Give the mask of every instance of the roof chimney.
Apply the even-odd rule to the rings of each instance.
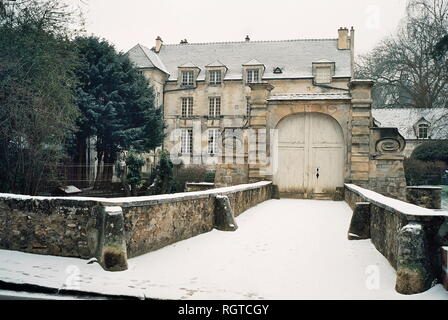
[[[160,36],[157,36],[156,41],[155,52],[158,53],[160,51],[163,44],[163,41]]]
[[[247,42],[251,40],[250,39],[249,35],[246,35],[245,41]]]
[[[349,32],[347,28],[342,28],[341,26],[338,31],[338,49],[343,50],[345,50],[350,49],[349,38]]]
[[[355,38],[355,31],[353,26],[352,25],[350,32],[349,43],[349,47],[351,51],[351,64],[352,74],[352,78],[354,78],[354,64],[355,66],[354,58],[355,42],[354,44]]]

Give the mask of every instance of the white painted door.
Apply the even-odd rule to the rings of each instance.
[[[345,145],[342,130],[337,121],[325,114],[313,113],[302,113],[289,116],[281,121],[277,127],[278,131],[278,161],[277,170],[274,176],[274,183],[278,185],[281,194],[309,198],[331,196],[337,187],[343,186],[344,180]]]

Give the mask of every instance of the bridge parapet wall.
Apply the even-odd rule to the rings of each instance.
[[[212,230],[215,226],[216,216],[223,210],[218,210],[215,197],[220,196],[228,197],[232,214],[236,216],[259,203],[272,198],[272,182],[265,181],[256,183],[203,191],[142,197],[116,198],[58,197],[37,197],[8,194],[0,194],[0,249],[6,249],[39,254],[82,258],[86,259],[96,257],[105,270],[118,271],[127,269],[126,259],[159,249],[165,246]]]
[[[352,240],[357,238],[361,239],[366,237],[357,237],[355,230],[362,230],[369,229],[365,234],[369,234],[372,242],[378,251],[383,254],[397,271],[396,291],[405,294],[412,294],[425,291],[437,283],[443,281],[443,273],[441,248],[448,245],[448,211],[434,210],[424,208],[379,194],[352,184],[345,184],[345,200],[354,211],[354,214],[348,236]],[[359,221],[364,221],[368,226],[355,225]],[[366,203],[370,204],[369,210],[365,210]],[[357,216],[360,214],[367,216],[361,217]]]

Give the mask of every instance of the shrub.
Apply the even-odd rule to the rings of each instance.
[[[215,179],[215,176],[216,172],[214,171],[208,171],[205,178],[205,182],[207,182],[214,183]]]
[[[413,159],[424,161],[441,161],[448,162],[448,141],[429,141],[423,143],[415,148],[411,156],[412,160]]]
[[[172,193],[176,191],[176,182],[174,179],[173,164],[170,159],[170,155],[168,151],[165,150],[160,153],[160,158],[159,162],[153,171],[150,179],[152,183],[149,187],[147,193],[155,195],[156,194],[165,194]]]
[[[137,195],[138,188],[142,186],[143,180],[141,174],[141,169],[145,163],[145,159],[134,151],[132,149],[128,154],[125,160],[127,167],[127,181],[131,187],[131,192],[133,196]]]
[[[404,163],[404,167],[406,179],[408,185],[437,185],[441,184],[441,178],[443,174],[447,167],[446,163],[442,161],[423,161],[414,159],[405,159]]]
[[[177,183],[176,188],[177,192],[184,192],[185,188],[185,182],[214,182],[214,171],[209,171],[206,166],[200,165],[188,165],[190,166],[178,168],[175,178]]]

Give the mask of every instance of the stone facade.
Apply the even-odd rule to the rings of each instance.
[[[279,189],[282,196],[314,198],[334,198],[338,187],[343,187],[344,182],[351,183],[370,188],[381,193],[403,199],[405,184],[402,153],[405,147],[404,141],[398,132],[376,127],[372,116],[372,81],[353,79],[354,30],[340,28],[336,39],[293,40],[277,41],[255,41],[189,44],[186,40],[176,45],[164,45],[159,36],[156,41],[156,45],[152,50],[138,44],[128,52],[128,56],[151,82],[159,98],[158,103],[163,104],[164,118],[167,124],[167,135],[163,147],[170,151],[174,160],[186,164],[202,164],[216,170],[215,185],[219,187],[269,180],[282,184],[285,180],[276,170],[279,165],[275,160],[280,148],[274,132],[289,118],[299,115],[325,115],[326,127],[314,127],[314,135],[320,135],[329,130],[341,132],[343,155],[338,155],[337,165],[320,164],[314,153],[319,151],[319,158],[334,157],[335,146],[327,141],[321,141],[311,148],[312,140],[306,132],[308,124],[303,125],[303,135],[306,141],[304,160],[295,164],[303,167],[303,177],[297,177],[295,186],[281,185]],[[212,72],[219,72],[220,81],[211,80]],[[290,154],[291,163],[281,165],[292,166],[298,156]],[[220,149],[211,148],[217,139]],[[219,99],[219,112],[214,104],[215,99]],[[312,177],[320,170],[321,179]],[[337,128],[329,128],[337,121]],[[234,135],[226,136],[231,129]],[[324,147],[329,151],[324,155]],[[220,134],[216,138],[213,132]]]

